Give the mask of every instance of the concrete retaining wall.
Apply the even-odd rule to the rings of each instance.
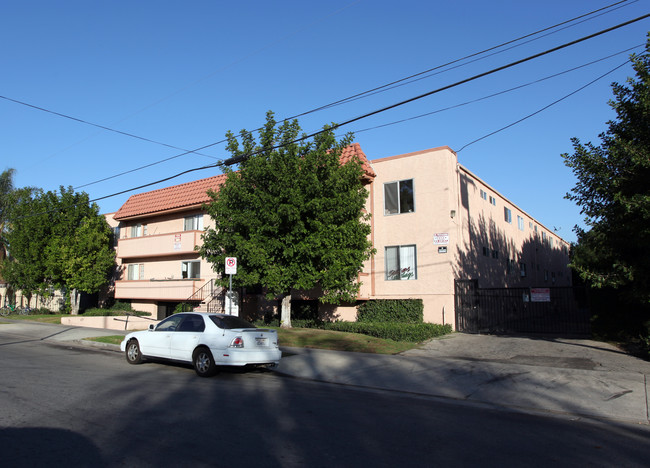
[[[89,317],[77,316],[61,317],[61,323],[65,325],[94,328],[100,328],[116,330],[140,330],[147,329],[150,324],[157,324],[159,321],[142,317],[130,316],[95,316]]]

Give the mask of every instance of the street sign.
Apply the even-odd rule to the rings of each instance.
[[[226,257],[225,264],[225,274],[230,274],[230,275],[238,273],[237,272],[237,258],[235,257]]]

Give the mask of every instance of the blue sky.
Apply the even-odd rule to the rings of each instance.
[[[263,123],[266,110],[273,110],[278,118],[292,116],[455,60],[613,4],[615,0],[529,2],[498,0],[492,2],[461,0],[454,2],[345,0],[324,2],[286,1],[194,2],[148,1],[7,1],[0,6],[1,96],[160,143],[188,150],[222,141],[226,130],[255,129]],[[466,147],[468,143],[542,109],[627,61],[630,51],[562,75],[494,97],[393,125],[379,126],[469,102],[550,76],[645,43],[649,18],[582,43],[346,126],[371,160],[446,145],[458,152],[459,162],[566,240],[574,241],[573,225],[582,223],[578,207],[563,198],[576,182],[560,155],[572,151],[571,136],[595,143],[614,114],[608,104],[612,81],[622,82],[633,73],[629,63],[570,97],[508,129]],[[180,150],[101,129],[0,98],[0,169],[16,168],[15,185],[55,190],[61,185],[78,187],[95,199],[228,158],[223,143],[100,183],[85,184],[180,154]],[[602,14],[527,43],[451,69],[391,90],[304,116],[299,121],[306,132],[318,131],[325,123],[340,122],[456,82],[647,14],[650,2],[628,0]],[[187,174],[143,191],[216,175],[218,168]],[[98,201],[103,213],[116,211],[132,192]]]

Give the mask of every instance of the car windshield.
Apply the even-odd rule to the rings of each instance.
[[[256,328],[254,325],[236,316],[223,316],[211,315],[210,318],[219,328],[226,329],[251,328]]]

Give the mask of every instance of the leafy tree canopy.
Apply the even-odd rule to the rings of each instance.
[[[322,290],[321,301],[332,303],[355,300],[359,286],[356,280],[364,262],[373,252],[368,238],[370,227],[364,209],[367,193],[361,182],[362,171],[360,161],[355,160],[342,164],[340,159],[341,151],[352,142],[350,134],[338,143],[330,126],[310,141],[300,138],[300,127],[296,120],[278,125],[270,111],[257,143],[251,131],[241,130],[238,140],[231,132],[227,133],[228,149],[235,159],[241,158],[238,171],[226,170],[227,179],[217,192],[209,192],[212,200],[206,208],[214,222],[214,227],[206,231],[200,254],[213,264],[213,268],[223,274],[225,257],[238,257],[238,271],[233,280],[238,286],[263,286],[271,296],[290,297],[291,290],[309,290],[319,286]],[[285,315],[283,301],[283,324],[291,319]],[[229,279],[222,278],[224,286]]]
[[[600,135],[601,144],[597,146],[591,143],[583,144],[576,138],[572,139],[574,154],[562,154],[567,166],[571,168],[577,179],[577,185],[565,196],[579,205],[589,230],[575,228],[579,240],[573,251],[572,266],[587,283],[595,287],[624,287],[632,291],[635,298],[647,303],[650,299],[650,58],[650,38],[644,54],[631,56],[631,60],[636,76],[628,79],[625,84],[612,84],[614,98],[610,103],[616,114],[616,118],[608,123],[608,130]]]
[[[13,174],[15,173],[15,169],[7,169],[0,174],[0,261],[7,255],[7,242],[5,236],[6,231],[8,227],[8,219],[9,209],[11,205],[11,195],[14,189],[13,182]]]
[[[90,204],[86,193],[76,193],[70,188],[61,187],[59,193],[30,188],[13,190],[6,235],[10,256],[3,261],[1,270],[4,278],[28,297],[35,292],[44,293],[51,288],[64,288],[71,291],[73,307],[79,291],[91,293],[96,292],[108,282],[114,262],[115,253],[111,246],[111,230],[96,204]]]

